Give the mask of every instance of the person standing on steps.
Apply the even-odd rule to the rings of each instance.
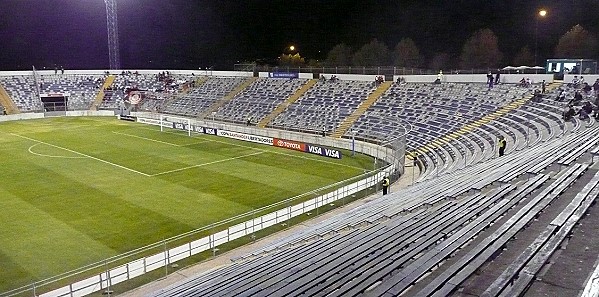
[[[389,177],[385,176],[382,183],[383,189],[383,195],[387,195],[388,194],[388,190],[390,183]]]
[[[499,141],[499,155],[500,157],[504,155],[506,146],[506,141],[504,137],[505,136],[500,136]]]

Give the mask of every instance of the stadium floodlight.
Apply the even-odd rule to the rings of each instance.
[[[538,39],[538,34],[539,18],[545,18],[547,14],[547,10],[543,9],[540,9],[538,12],[538,17],[535,18],[535,37],[534,35],[535,40],[534,59],[534,66],[537,66]]]
[[[119,45],[118,38],[118,24],[117,5],[116,0],[104,0],[106,6],[107,28],[108,40],[109,62],[109,69],[114,70],[120,69]]]

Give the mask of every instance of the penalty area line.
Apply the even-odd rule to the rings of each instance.
[[[72,150],[67,148],[52,144],[35,139],[21,135],[12,133],[9,133],[12,135],[21,138],[36,142],[42,144],[43,144],[60,149],[79,155],[85,157],[110,165],[116,167],[132,172],[148,177],[152,176],[151,175],[132,169],[121,165],[110,162],[105,160]]]
[[[239,156],[210,162],[194,165],[177,169],[162,172],[151,175],[152,177],[155,176],[167,174],[181,171],[194,168],[210,165],[238,159],[242,158],[261,154],[266,153],[261,151],[262,152],[258,152]]]
[[[176,144],[168,142],[150,138],[124,133],[122,132],[112,131],[112,133],[131,137],[145,140],[154,142],[168,145],[172,146],[181,147],[189,146],[204,143],[210,141],[208,140],[191,143],[185,144]]]
[[[172,143],[154,139],[144,137],[130,134],[114,131],[112,131],[112,133],[131,137],[145,140],[163,144],[174,146],[181,146],[173,143]]]
[[[225,144],[233,146],[246,148],[259,151],[264,152],[286,156],[296,158],[318,162],[338,166],[355,169],[361,170],[365,170],[367,172],[373,172],[373,170],[355,166],[333,162],[317,158],[314,158],[306,156],[295,155],[274,150],[270,150],[254,147],[223,141],[212,139],[208,139],[204,137],[200,137],[204,134],[199,134],[196,136],[192,136],[192,138],[203,139],[203,142],[213,142]],[[166,133],[183,136],[180,133],[167,131],[163,131],[162,133]],[[146,128],[144,127],[143,129],[151,130],[153,131],[157,131],[156,129]],[[183,137],[189,137],[188,135]],[[271,146],[270,148],[275,148]]]

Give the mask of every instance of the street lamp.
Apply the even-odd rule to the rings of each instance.
[[[547,14],[547,10],[543,9],[542,9],[538,11],[538,15],[539,16],[535,17],[535,37],[534,62],[534,66],[537,66],[537,62],[538,42],[538,23],[540,18],[544,18]]]
[[[292,45],[290,46],[289,47],[290,52],[291,51],[295,51],[295,47],[296,46]]]

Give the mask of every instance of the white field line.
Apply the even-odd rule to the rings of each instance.
[[[180,146],[182,147],[195,145],[203,143],[210,142],[210,140],[202,140],[204,141],[200,141],[192,143],[179,145]]]
[[[34,152],[32,149],[37,146],[43,143],[36,143],[29,147],[28,152],[34,155],[40,156],[43,157],[56,158],[75,159],[83,159],[87,157],[81,156],[60,156],[43,154]]]
[[[200,167],[223,162],[234,160],[242,158],[261,154],[266,153],[264,152],[256,152],[258,153],[253,153],[225,159],[209,162],[190,166],[172,170],[166,171],[151,175],[151,176],[155,176],[162,175],[170,173],[177,172],[189,169]]]
[[[82,153],[66,148],[38,140],[24,136],[18,134],[10,133],[11,135],[32,141],[42,144],[43,144],[60,149],[79,155],[85,157],[101,162],[107,164],[132,172],[148,177],[152,176],[150,175],[142,172],[114,163],[98,158]]]
[[[168,142],[150,138],[135,135],[114,131],[112,131],[112,133],[120,135],[128,136],[136,138],[150,141],[164,144],[174,146],[181,147],[194,145],[204,143],[210,141],[208,140],[200,141],[192,143],[186,144],[176,144]]]
[[[287,156],[297,158],[308,160],[340,166],[350,168],[361,170],[364,170],[368,172],[373,172],[367,169],[355,166],[345,164],[341,164],[325,160],[296,155],[289,154],[273,150],[266,150],[248,146],[221,141],[217,140],[207,139],[200,137],[196,137],[192,136],[193,138],[204,139],[207,141],[226,144],[233,146],[241,147],[255,150],[265,152]],[[163,133],[168,133],[176,135],[182,135],[175,132],[164,131]],[[142,128],[150,130],[155,131],[156,130],[149,128]]]

